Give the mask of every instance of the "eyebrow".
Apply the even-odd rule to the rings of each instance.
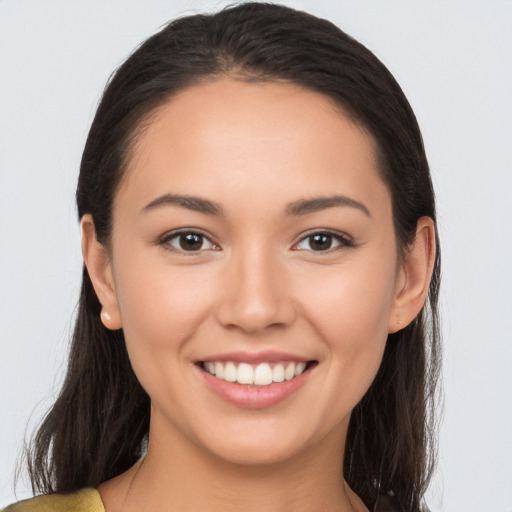
[[[308,199],[302,199],[288,204],[285,209],[286,215],[298,216],[316,212],[335,207],[350,207],[358,209],[367,216],[371,218],[370,210],[362,203],[358,201],[342,195],[335,195],[326,197],[319,197]],[[200,197],[171,194],[165,194],[152,201],[143,208],[141,214],[165,206],[177,206],[208,215],[220,216],[224,216],[224,210],[220,204]]]
[[[143,208],[142,213],[146,213],[147,212],[163,206],[178,206],[201,213],[209,215],[222,216],[224,215],[223,209],[221,205],[212,201],[194,196],[188,196],[172,194],[165,194],[155,199]]]
[[[362,203],[358,201],[342,195],[334,195],[327,197],[318,197],[310,199],[304,199],[293,202],[287,205],[286,212],[289,215],[297,216],[316,212],[333,207],[351,207],[359,210],[369,217],[372,217],[368,208]]]

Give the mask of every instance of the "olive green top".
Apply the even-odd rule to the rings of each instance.
[[[97,490],[92,488],[87,488],[76,492],[68,494],[62,494],[44,495],[18,502],[5,508],[2,512],[106,512],[100,496]]]

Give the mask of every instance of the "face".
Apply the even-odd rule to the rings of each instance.
[[[383,355],[401,277],[393,228],[390,193],[378,174],[373,138],[350,121],[324,96],[289,84],[253,84],[224,79],[186,89],[159,110],[139,139],[114,203],[111,266],[116,300],[133,369],[152,401],[152,435],[170,435],[225,460],[246,463],[279,461],[328,442],[343,442],[352,409],[358,403],[374,379]]]

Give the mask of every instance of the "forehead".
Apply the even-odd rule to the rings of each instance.
[[[250,83],[228,79],[220,79],[185,89],[156,111],[138,139],[131,156],[123,182],[118,193],[118,198],[142,204],[163,193],[201,194],[222,200],[242,195],[256,203],[265,203],[273,191],[279,190],[283,201],[294,200],[298,196],[310,196],[340,193],[356,195],[358,200],[370,202],[387,190],[379,176],[374,139],[360,126],[349,120],[335,103],[324,95],[287,83]]]

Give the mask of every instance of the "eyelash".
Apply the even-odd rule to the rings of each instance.
[[[339,244],[326,250],[319,251],[315,251],[311,249],[305,249],[317,254],[330,254],[333,252],[341,250],[348,248],[354,247],[354,243],[351,238],[344,234],[335,231],[318,229],[306,233],[294,246],[295,247],[304,241],[316,235],[322,235],[326,236],[331,237],[333,241],[337,241]]]
[[[173,239],[179,240],[179,237],[185,235],[194,235],[202,238],[203,242],[206,240],[213,246],[214,250],[218,250],[218,246],[214,243],[208,235],[200,230],[194,229],[182,229],[182,230],[169,233],[160,238],[157,245],[163,246],[167,250],[188,256],[193,256],[199,254],[203,250],[193,251],[188,251],[184,249],[180,249],[172,246],[170,243]]]
[[[213,247],[205,250],[219,250],[219,248],[211,239],[208,235],[200,230],[194,229],[186,229],[169,233],[159,239],[158,244],[168,250],[181,254],[189,256],[199,255],[204,249],[188,251],[174,247],[169,243],[173,240],[179,240],[179,237],[185,235],[194,235],[202,238],[202,242],[208,241]],[[337,232],[329,230],[316,230],[306,233],[292,248],[292,249],[316,235],[323,235],[331,238],[339,244],[326,250],[316,251],[312,249],[305,249],[317,254],[329,254],[334,252],[355,246],[353,242],[347,235]]]

